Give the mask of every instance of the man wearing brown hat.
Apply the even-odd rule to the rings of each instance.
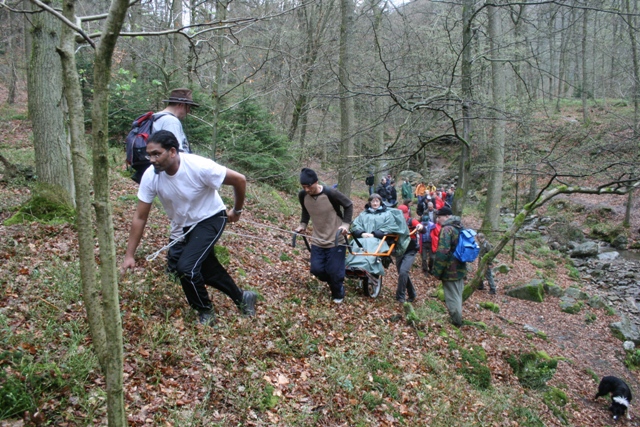
[[[158,113],[154,114],[153,133],[162,130],[166,130],[172,132],[176,137],[180,146],[180,151],[191,153],[188,141],[181,122],[183,121],[192,109],[200,106],[192,100],[192,91],[185,88],[181,88],[172,90],[168,99],[162,101],[168,104],[166,108]]]
[[[335,240],[336,233],[340,230],[343,235],[347,234],[353,216],[353,205],[351,200],[337,190],[319,184],[316,172],[308,168],[302,168],[300,176],[300,183],[303,188],[299,193],[299,200],[302,210],[300,225],[294,230],[297,234],[305,231],[311,219],[313,223],[313,233],[311,239],[311,254],[310,267],[311,273],[321,281],[328,283],[331,291],[333,303],[342,303],[344,296],[344,286],[346,245],[336,245]]]

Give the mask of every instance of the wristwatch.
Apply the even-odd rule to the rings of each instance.
[[[236,210],[234,207],[233,209],[232,209],[235,214],[241,214],[243,211],[243,209]]]

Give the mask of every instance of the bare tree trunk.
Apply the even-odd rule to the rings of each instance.
[[[213,160],[215,160],[217,155],[219,115],[222,108],[222,101],[220,92],[222,84],[221,83],[223,78],[224,48],[224,38],[221,34],[218,38],[217,55],[216,62],[215,77],[212,86],[212,99],[213,103],[212,108],[212,142],[213,146],[211,155]],[[226,19],[228,2],[226,1],[219,0],[215,2],[216,8],[216,18],[220,23]]]
[[[633,10],[631,9],[630,0],[626,0],[627,23],[631,46],[634,82],[632,95],[634,108],[634,118],[633,123],[634,137],[637,138],[640,131],[638,120],[639,122],[640,86],[640,66],[638,58],[638,49],[636,37],[637,19],[636,20],[637,10],[637,0],[633,0]],[[628,193],[623,225],[630,228],[630,218],[633,201],[633,190]]]
[[[589,94],[588,85],[587,56],[588,13],[586,9],[583,12],[583,18],[582,37],[581,44],[582,56],[581,60],[582,68],[582,90],[581,95],[583,115],[583,124],[588,125],[590,121],[588,107],[588,98]]]
[[[294,137],[299,125],[304,126],[299,122],[304,121],[304,125],[306,126],[306,115],[309,108],[311,86],[313,74],[324,36],[326,32],[332,9],[333,2],[324,3],[321,2],[317,3],[310,3],[303,6],[299,14],[301,17],[302,25],[306,26],[306,42],[305,53],[302,62],[302,79],[299,93],[294,106],[291,123],[289,128],[288,135],[289,140],[293,141]],[[300,151],[304,153],[304,140],[301,128]],[[306,127],[304,131],[306,134]]]
[[[623,226],[627,228],[629,228],[631,224],[630,217],[633,204],[633,196],[634,192],[632,189],[628,194],[625,210],[625,215],[623,221]]]
[[[176,86],[182,86],[185,80],[181,71],[185,65],[183,52],[187,49],[182,36],[178,34],[174,34],[170,36],[171,50],[171,59],[172,63],[170,69],[179,71],[175,74],[177,77]],[[172,24],[172,28],[177,29],[183,27],[183,9],[182,0],[173,0],[171,4]]]
[[[500,58],[500,40],[502,36],[501,23],[498,7],[488,6],[488,30],[492,60],[491,64],[493,109],[491,115],[493,119],[491,123],[493,140],[490,144],[490,154],[489,163],[491,164],[484,218],[483,217],[482,229],[490,233],[499,231],[500,210],[502,195],[502,190],[504,167],[505,123],[502,117],[504,109],[506,80],[504,70],[504,65]]]
[[[566,34],[568,30],[565,30],[565,13],[562,9],[558,12],[562,14],[561,23],[561,27],[562,29],[560,43],[560,48],[559,52],[560,56],[558,63],[558,82],[557,89],[556,112],[560,112],[560,100],[566,96],[566,84],[565,80],[566,72],[566,47],[568,43],[569,36]]]
[[[353,23],[354,3],[350,0],[341,0],[341,13],[339,67],[339,81],[341,130],[340,153],[338,176],[338,186],[340,190],[345,196],[350,197],[352,178],[351,164],[353,159],[354,146],[353,142],[352,129],[354,118],[354,103],[351,93],[350,73],[351,69],[350,59],[351,51],[351,40]]]
[[[472,138],[472,121],[471,117],[472,113],[472,81],[471,77],[472,67],[471,42],[472,44],[472,21],[474,10],[474,0],[463,0],[463,23],[462,27],[463,33],[462,38],[463,48],[461,58],[461,84],[463,127],[463,136],[464,142],[461,146],[461,152],[458,173],[458,180],[452,207],[454,214],[458,215],[462,215],[466,201],[468,190],[470,167],[470,148],[469,144]]]
[[[639,116],[640,92],[640,67],[638,57],[638,50],[636,36],[636,24],[635,14],[637,10],[637,1],[634,0],[633,7],[633,11],[630,4],[630,0],[626,0],[627,21],[627,25],[631,46],[631,52],[633,68],[633,91],[632,96],[634,108],[634,122],[633,120],[634,137],[638,137],[639,128],[638,124]]]
[[[28,108],[33,130],[36,170],[39,181],[53,186],[60,189],[70,205],[75,206],[75,192],[71,154],[65,127],[63,111],[62,78],[62,65],[56,50],[61,29],[60,21],[52,15],[42,11],[32,15],[32,24],[31,32],[32,40],[31,55],[28,68]]]
[[[13,105],[15,102],[17,83],[18,80],[16,68],[16,55],[10,55],[8,59],[9,65],[9,75],[8,90],[8,94],[6,102],[9,105]],[[13,52],[13,37],[9,36],[8,40],[7,52]],[[9,25],[13,27],[13,23]],[[13,28],[10,28],[12,32]]]

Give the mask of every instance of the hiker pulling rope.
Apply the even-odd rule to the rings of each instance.
[[[172,247],[178,243],[184,241],[184,237],[190,233],[194,228],[197,224],[193,224],[186,233],[183,234],[172,240],[166,245],[157,251],[152,254],[146,256],[145,259],[148,261],[152,261],[156,259],[159,255],[162,252]]]

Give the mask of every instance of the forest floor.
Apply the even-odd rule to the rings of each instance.
[[[520,240],[514,261],[506,251],[496,261],[511,266],[508,275],[497,275],[498,295],[477,290],[464,304],[464,318],[472,322],[459,329],[449,324],[444,304],[433,296],[439,281],[422,276],[418,260],[411,274],[420,296],[414,306],[418,320],[408,321],[393,297],[397,278],[394,266],[388,267],[382,294],[376,299],[365,297],[355,282],[347,281],[345,302],[339,306],[330,302],[328,289],[308,273],[308,254],[300,242],[292,249],[290,231],[297,225],[300,213],[295,198],[251,181],[242,221],[228,226],[219,244],[221,259],[241,287],[255,290],[260,296],[256,318],[242,318],[229,300],[214,289],[210,292],[219,320],[214,328],[195,325],[195,314],[186,306],[181,288],[166,277],[162,257],[148,263],[143,257],[165,245],[169,225],[160,207],[152,209],[144,240],[138,251],[138,268],[120,279],[120,291],[125,357],[125,401],[130,425],[197,426],[393,426],[400,425],[459,426],[482,425],[519,426],[565,425],[586,426],[613,425],[605,399],[593,400],[597,386],[596,377],[613,374],[625,379],[635,391],[640,390],[640,376],[626,368],[621,343],[611,335],[608,325],[619,318],[602,310],[588,308],[575,315],[561,312],[557,298],[547,296],[542,304],[505,297],[504,287],[542,276],[565,288],[581,284],[570,278],[562,256],[551,253],[552,267],[540,268],[531,263],[543,259],[525,251]],[[106,425],[105,383],[93,355],[82,301],[77,259],[77,239],[73,225],[30,223],[0,227],[0,350],[1,402],[9,402],[8,391],[25,398],[29,413],[19,412],[0,422],[0,426],[43,425],[69,426]],[[121,262],[136,201],[137,186],[116,167],[111,170],[114,228],[118,258]],[[506,360],[509,356],[540,350],[559,360],[554,376],[539,390],[524,388]],[[19,164],[26,161],[31,150],[28,123],[19,118],[0,122],[0,153]],[[1,182],[0,187],[0,222],[11,216],[19,203],[26,201],[34,188],[29,183]],[[573,196],[573,203],[597,204],[606,203],[615,207],[615,221],[621,220],[625,197]],[[635,208],[631,230],[636,239],[640,225],[640,215]],[[640,425],[640,418],[631,406],[632,421],[619,421],[624,425]],[[498,304],[499,314],[480,307],[485,301]],[[482,371],[489,368],[491,386],[482,385]],[[354,196],[356,215],[364,208],[364,199]],[[479,226],[477,217],[463,218],[467,226]],[[565,392],[566,400],[557,398],[550,390]],[[541,330],[543,334],[532,333],[525,325]],[[232,195],[226,188],[223,195],[227,202]]]

